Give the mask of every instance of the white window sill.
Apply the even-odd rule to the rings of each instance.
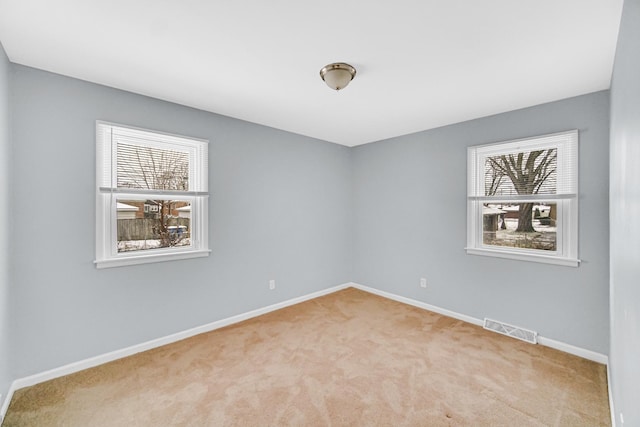
[[[525,261],[551,264],[572,267],[578,267],[581,261],[577,259],[546,255],[542,255],[526,253],[519,253],[510,251],[482,248],[465,248],[467,253],[468,254],[494,257],[511,259]]]
[[[192,251],[188,251],[164,253],[160,253],[139,255],[129,255],[98,260],[93,261],[98,269],[117,267],[134,265],[169,261],[176,260],[206,257],[210,254],[211,250],[196,250]]]

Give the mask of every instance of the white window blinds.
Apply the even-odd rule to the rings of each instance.
[[[97,166],[98,185],[101,192],[120,193],[152,192],[158,194],[202,195],[207,193],[208,171],[207,167],[208,147],[207,142],[170,135],[153,133],[147,131],[110,125],[105,123],[97,123],[97,148],[100,161]]]
[[[467,220],[467,254],[490,256],[571,266],[579,266],[578,251],[578,134],[577,129],[564,132],[522,139],[468,147]]]
[[[548,200],[560,198],[576,197],[578,189],[577,175],[578,143],[578,130],[513,141],[506,143],[472,147],[469,153],[468,197],[477,200]]]
[[[208,141],[126,127],[98,121],[96,127],[96,264],[98,268],[122,266],[208,256]]]

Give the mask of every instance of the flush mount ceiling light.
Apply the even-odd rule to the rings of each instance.
[[[320,76],[331,89],[338,91],[346,87],[355,76],[356,74],[356,69],[351,65],[344,63],[334,63],[327,65],[320,70]]]

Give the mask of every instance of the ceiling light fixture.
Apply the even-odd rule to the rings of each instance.
[[[344,63],[334,63],[327,65],[320,70],[320,76],[331,89],[338,91],[346,87],[355,76],[356,74],[356,69],[351,65]]]

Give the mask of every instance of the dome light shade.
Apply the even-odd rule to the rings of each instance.
[[[355,76],[356,74],[356,69],[351,65],[344,63],[334,63],[327,65],[320,70],[320,76],[331,89],[338,91],[346,87]]]

